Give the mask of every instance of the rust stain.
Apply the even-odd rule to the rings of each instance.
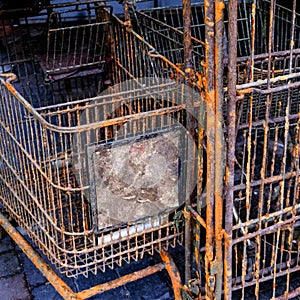
[[[174,296],[175,300],[182,300],[182,284],[180,274],[175,264],[170,256],[166,251],[162,250],[160,253],[161,258],[164,263],[165,263],[165,267],[171,279],[172,285],[174,292]]]
[[[215,5],[216,10],[215,15],[216,24],[217,22],[221,22],[223,19],[223,11],[225,7],[225,6],[224,2],[216,2]]]
[[[80,299],[86,299],[98,294],[111,290],[124,285],[126,284],[151,275],[163,270],[165,268],[165,264],[164,263],[160,263],[132,273],[113,280],[93,287],[87,290],[82,291],[76,294],[80,296]],[[181,298],[178,298],[178,300],[181,300]]]

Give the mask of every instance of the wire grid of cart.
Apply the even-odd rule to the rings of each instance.
[[[107,268],[143,258],[144,254],[162,250],[182,242],[182,206],[189,189],[184,192],[187,161],[195,162],[185,151],[191,154],[196,150],[183,128],[186,121],[185,88],[183,76],[179,75],[176,81],[170,79],[170,74],[177,69],[140,37],[126,27],[123,22],[111,14],[109,7],[102,7],[97,1],[79,4],[47,7],[44,20],[32,24],[24,22],[4,34],[3,40],[8,44],[2,66],[16,72],[17,78],[12,75],[3,75],[1,81],[1,202],[10,214],[23,228],[56,268],[72,277],[103,271]],[[26,43],[42,38],[46,40],[47,49],[34,49],[25,52]],[[82,19],[82,24],[75,23],[76,14],[85,15]],[[128,178],[129,172],[138,177]],[[23,32],[28,35],[31,39],[25,39]],[[20,44],[24,37],[25,45]]]
[[[279,299],[299,295],[299,286],[293,292],[291,282],[299,277],[299,179],[299,74],[298,70],[299,44],[299,17],[293,12],[283,8],[272,1],[240,1],[235,9],[225,2],[224,22],[217,13],[223,12],[222,1],[207,1],[206,12],[201,5],[192,6],[192,20],[203,25],[206,16],[206,25],[192,27],[192,55],[197,77],[184,79],[185,66],[181,8],[166,8],[143,12],[134,11],[133,25],[139,36],[131,28],[127,18],[124,23],[110,14],[101,15],[102,25],[108,27],[106,39],[111,46],[99,60],[101,72],[96,72],[89,62],[79,70],[78,57],[71,64],[71,71],[48,67],[41,52],[34,56],[33,72],[26,69],[26,74],[46,74],[41,94],[46,104],[33,104],[32,98],[19,95],[10,83],[2,81],[3,140],[2,145],[2,200],[13,216],[24,227],[53,263],[71,276],[92,272],[142,257],[144,253],[170,246],[183,239],[182,216],[196,218],[193,233],[194,256],[196,265],[192,273],[186,272],[185,296],[216,296],[219,300],[223,291],[225,298],[259,296],[260,292]],[[169,173],[177,167],[178,186],[188,181],[188,175],[198,171],[197,206],[191,201],[184,212],[175,209],[185,202],[166,201],[163,211],[134,222],[119,223],[123,216],[109,215],[98,208],[106,205],[101,195],[111,177],[106,176],[106,182],[99,191],[96,183],[98,163],[110,166],[114,159],[122,165],[122,149],[129,154],[128,159],[134,167],[137,157],[147,157],[145,148],[158,147],[161,139],[181,141],[177,123],[186,125],[191,116],[204,111],[199,96],[186,82],[201,89],[206,101],[206,126],[201,127],[200,117],[194,129],[199,135],[206,134],[206,139],[194,141],[198,148],[198,161],[194,161],[195,147],[184,134],[184,154],[172,149],[178,159],[166,169]],[[140,194],[121,176],[122,182],[114,181],[113,187],[122,185],[133,193],[120,194],[128,205],[151,202],[148,191]],[[211,119],[215,118],[209,109],[217,82],[221,88],[216,104],[223,107],[222,135]],[[26,85],[20,80],[13,85],[29,95],[36,89],[29,89],[33,81]],[[193,110],[186,114],[186,101],[191,95],[195,96]],[[53,27],[59,18],[49,18],[49,36],[57,30]],[[218,171],[223,163],[222,158],[226,159],[226,174]],[[236,43],[231,43],[234,39],[233,24],[237,25]],[[81,87],[90,83],[89,96]],[[184,163],[187,156],[192,163],[191,170]],[[184,200],[192,192],[185,186]],[[224,26],[212,28],[213,20]],[[211,70],[217,67],[214,80]],[[15,153],[20,153],[21,160],[16,159]],[[91,81],[86,82],[87,74],[91,75]],[[213,51],[219,45],[223,51]],[[208,165],[202,170],[201,161]],[[139,211],[148,210],[144,205]],[[224,62],[225,69],[218,67]],[[213,149],[221,156],[215,155]]]
[[[298,184],[299,162],[299,36],[299,17],[290,10],[269,1],[255,1],[256,7],[248,1],[239,1],[237,8],[237,26],[236,103],[230,107],[227,100],[227,84],[228,56],[232,50],[228,44],[229,28],[229,21],[228,3],[225,3],[224,18],[224,31],[215,33],[222,36],[223,56],[225,68],[221,72],[224,88],[223,115],[226,126],[229,112],[235,112],[235,133],[227,143],[233,145],[231,160],[233,165],[232,174],[232,210],[222,222],[229,224],[232,237],[232,258],[227,262],[232,272],[228,291],[239,297],[249,297],[254,294],[258,296],[263,290],[266,295],[273,297],[286,293],[297,296],[297,292],[292,292],[291,281],[299,277],[299,188]],[[155,48],[184,70],[186,66],[184,60],[184,24],[182,6],[150,9],[143,11],[131,10],[132,24]],[[191,44],[192,64],[195,68],[194,82],[205,89],[205,83],[199,81],[199,72],[206,81],[205,63],[211,64],[214,56],[205,59],[205,40],[209,48],[212,47],[206,39],[205,10],[203,3],[191,5]],[[198,275],[193,277],[187,285],[193,286],[196,279],[200,279],[203,295],[208,291],[207,274],[215,272],[204,266],[208,246],[205,238],[207,231],[203,230],[195,240],[200,240],[199,245],[202,258],[198,266]],[[205,217],[209,208],[199,208],[199,215]],[[194,234],[199,234],[199,228],[194,227]],[[201,198],[203,202],[206,196],[205,191]],[[266,288],[273,281],[273,288]],[[224,128],[225,137],[228,129]]]

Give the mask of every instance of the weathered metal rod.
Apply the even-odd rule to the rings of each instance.
[[[193,138],[194,132],[193,133],[195,127],[193,123],[194,120],[191,117],[191,113],[193,109],[193,97],[189,85],[190,80],[191,72],[193,72],[192,65],[192,57],[191,28],[191,5],[190,0],[182,0],[183,18],[184,59],[185,68],[186,82],[187,95],[186,96],[186,106],[187,114],[186,127],[188,132]],[[191,219],[189,214],[186,214],[185,221],[185,282],[187,285],[191,277],[191,248],[192,244],[191,235]],[[187,182],[186,187],[186,191],[188,194],[190,190],[189,186],[189,182],[193,182],[193,178],[190,176],[194,176],[193,157],[187,157],[187,167],[186,169],[189,173],[186,174]],[[186,194],[186,205],[190,205],[191,201],[191,195]],[[186,148],[190,147],[188,142],[186,142]],[[189,149],[185,153],[190,153]]]
[[[236,70],[237,60],[237,0],[230,0],[228,4],[228,12],[229,16],[228,23],[228,30],[230,33],[228,37],[228,75],[227,73],[228,81],[228,102],[227,109],[228,113],[227,120],[227,134],[228,138],[227,147],[227,159],[226,190],[225,209],[225,213],[227,216],[231,216],[233,211],[234,189],[235,148],[236,132],[236,90],[237,74]],[[224,243],[224,299],[226,300],[231,299],[232,273],[232,232],[233,218],[227,218],[225,221],[225,229],[226,235]]]
[[[215,0],[214,10],[215,44],[214,52],[215,68],[215,143],[214,147],[215,157],[215,180],[214,185],[215,193],[214,191],[215,201],[215,215],[214,219],[215,225],[215,257],[214,261],[216,268],[216,284],[215,293],[216,299],[221,299],[223,284],[223,267],[224,263],[223,250],[223,220],[224,216],[223,199],[223,186],[225,163],[225,142],[222,125],[223,123],[223,108],[224,96],[223,81],[225,48],[227,49],[224,44],[224,11],[225,5],[223,0]]]

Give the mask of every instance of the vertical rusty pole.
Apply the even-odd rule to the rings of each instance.
[[[193,70],[192,67],[192,55],[191,32],[191,5],[190,0],[182,0],[183,17],[183,21],[184,55],[185,73],[187,80],[186,84],[185,89],[187,89],[186,98],[186,109],[187,113],[186,128],[192,138],[194,135],[194,126],[192,117],[191,113],[194,107],[192,95],[189,86],[189,79],[191,78]],[[191,229],[190,214],[186,212],[185,225],[185,282],[187,285],[191,277]],[[189,172],[186,177],[188,181],[193,182],[194,170],[193,166],[194,164],[193,157],[187,157],[187,169]],[[186,195],[186,205],[189,206],[191,201],[190,195]],[[190,193],[189,182],[187,182],[187,187],[186,191]],[[186,145],[189,149],[189,142],[187,141]],[[192,151],[187,151],[188,154]]]
[[[223,82],[224,60],[223,62],[224,54],[224,22],[223,13],[225,5],[223,0],[215,0],[215,50],[214,48],[215,56],[215,187],[215,243],[216,243],[214,264],[216,268],[216,282],[215,295],[216,299],[221,299],[223,284],[223,183],[225,162],[224,157],[225,149],[222,123],[223,125],[223,105],[224,93]]]
[[[215,283],[215,271],[213,267],[215,234],[214,236],[214,194],[215,172],[215,99],[214,52],[214,45],[215,41],[214,32],[214,0],[204,0],[205,18],[205,89],[206,115],[207,151],[207,171],[206,182],[207,180],[206,189],[206,224],[207,228],[206,233],[205,273],[206,275],[206,299],[214,299]]]
[[[127,0],[125,0],[124,3],[124,18],[126,26],[131,26],[131,21],[129,9],[129,4]]]
[[[234,172],[235,152],[236,130],[236,93],[237,71],[236,72],[237,57],[237,0],[229,0],[228,7],[228,32],[231,34],[228,34],[228,83],[227,116],[227,172],[226,176],[227,180],[225,210],[225,230],[224,255],[224,299],[226,300],[231,299],[232,273],[232,237],[233,215],[234,185]]]

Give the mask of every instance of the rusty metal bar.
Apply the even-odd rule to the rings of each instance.
[[[273,225],[266,228],[259,230],[261,231],[256,231],[252,233],[248,233],[248,234],[233,240],[233,245],[237,244],[243,241],[244,241],[257,237],[261,235],[269,234],[275,232],[280,229],[282,229],[286,227],[291,227],[293,222],[295,221],[295,222],[300,220],[300,217],[298,216],[291,220],[282,221],[281,223],[276,223]],[[278,213],[275,215],[279,216],[282,214]],[[292,210],[289,211],[292,213]]]
[[[165,251],[163,249],[160,253],[161,258],[162,260],[165,264],[165,268],[169,275],[172,283],[172,287],[174,291],[174,296],[175,300],[181,300],[182,298],[182,284],[180,274],[173,260],[169,254]]]
[[[269,269],[271,268],[260,269],[260,283],[262,283],[268,281],[273,278],[274,274],[273,276],[272,270]],[[236,277],[233,281],[232,291],[236,291],[241,289],[242,287],[240,284],[242,283],[242,278],[240,277]],[[247,274],[245,283],[243,287],[248,287],[252,286],[256,283],[253,281],[253,275],[251,274]],[[277,273],[277,277],[287,276],[286,275],[287,272],[288,271],[284,270]],[[300,266],[296,266],[291,272],[292,273],[297,272],[300,270]],[[276,266],[278,266],[283,268],[287,268],[287,263],[283,263],[281,264]],[[274,298],[274,300],[276,299],[278,298]],[[291,261],[294,262],[296,261]]]
[[[228,84],[227,125],[227,135],[228,139],[227,146],[227,172],[226,176],[227,182],[226,191],[225,214],[226,214],[225,225],[225,231],[226,233],[224,245],[224,299],[226,300],[231,299],[232,273],[232,230],[233,220],[232,215],[233,211],[234,189],[234,177],[235,155],[236,125],[236,88],[237,74],[236,70],[237,58],[237,0],[230,0],[228,6],[229,21],[228,22],[228,30],[230,33],[228,36]]]
[[[190,78],[192,71],[192,59],[191,54],[192,54],[191,31],[191,5],[190,0],[182,0],[183,18],[184,59],[185,73],[186,77]],[[191,278],[191,248],[192,244],[191,233],[191,218],[189,213],[185,213],[185,282],[187,285]],[[186,125],[187,130],[191,137],[195,136],[194,135],[194,127],[193,120],[190,113],[192,112],[193,108],[193,98],[191,92],[189,88],[189,84],[190,80],[188,79],[186,82],[187,84],[185,88],[187,88],[186,103],[187,116]],[[188,182],[193,182],[194,170],[193,166],[194,162],[191,158],[187,158],[188,163],[189,167],[185,168],[191,173],[185,175],[187,179],[187,184],[186,191],[190,191]],[[186,205],[189,206],[191,202],[191,195],[186,194]],[[186,143],[186,147],[190,147],[188,141]]]
[[[252,91],[255,87],[265,85],[269,82],[268,81],[266,78],[265,80],[256,81],[244,84],[238,85],[236,86],[237,90],[239,90],[239,94],[246,93],[248,93]],[[293,73],[272,78],[269,81],[270,83],[274,83],[291,79],[295,79],[300,76],[300,73],[296,72],[298,73]],[[276,88],[280,88],[283,90],[287,89],[288,87],[285,85]],[[271,88],[266,90],[271,91],[272,91]],[[256,91],[260,91],[258,88]],[[297,84],[297,82],[294,83]],[[265,91],[265,90],[263,91],[264,93]]]
[[[206,230],[206,225],[205,220],[201,217],[199,213],[192,208],[191,206],[187,206],[187,210],[189,211],[199,224],[203,226]]]
[[[247,62],[252,56],[254,60],[261,60],[266,59],[269,57],[269,53],[267,53],[255,54],[253,51],[250,56],[246,56],[240,57],[237,58],[237,62],[240,63]],[[272,51],[271,54],[272,57],[277,57],[286,56],[290,55],[291,51],[292,50],[283,50],[281,51]],[[300,53],[300,49],[298,48],[294,49],[293,49],[292,53],[293,55],[297,55]],[[252,11],[256,14],[255,8],[256,6],[256,1],[254,0],[252,6]],[[252,35],[255,36],[255,28],[252,28]],[[255,15],[253,19],[253,12],[252,14],[252,22],[255,21]],[[254,47],[254,42],[252,48]]]
[[[81,298],[79,299],[86,299],[91,297],[102,293],[119,287],[131,282],[133,282],[161,271],[166,267],[164,263],[159,263],[155,265],[147,267],[147,268],[137,271],[113,280],[109,282],[95,286],[87,290],[82,291],[76,294]],[[175,300],[180,300],[180,298],[179,298]]]
[[[215,139],[215,181],[214,185],[215,193],[215,243],[216,243],[214,263],[216,267],[216,280],[215,295],[216,299],[221,299],[222,295],[223,281],[223,206],[223,183],[225,163],[224,141],[222,123],[223,125],[223,101],[224,97],[223,82],[224,60],[224,52],[227,47],[224,43],[224,12],[225,5],[223,0],[215,0],[215,7],[214,17],[215,21],[215,47],[214,51],[215,67]]]
[[[292,73],[292,60],[294,47],[295,41],[294,42],[295,34],[295,30],[296,12],[296,0],[293,0],[293,4],[292,21],[291,32],[290,49],[290,60],[289,73]]]
[[[282,295],[272,299],[276,300],[285,300],[295,298],[299,296],[300,294],[300,287],[299,287],[294,290],[290,292],[286,293],[286,292]]]
[[[252,161],[251,154],[251,146],[252,144],[251,137],[253,125],[253,94],[250,94],[249,105],[249,116],[248,121],[249,133],[247,141],[247,150],[248,152],[246,168],[246,207],[250,207],[250,201],[251,193],[250,189],[251,177],[251,165]],[[255,44],[255,38],[256,30],[255,32],[256,20],[256,0],[254,0],[252,4],[251,17],[252,24],[251,31],[251,46],[250,69],[250,76],[249,80],[252,84],[254,77],[254,66]],[[244,293],[245,279],[247,266],[245,260],[243,260],[242,269],[242,297],[244,297]],[[246,221],[249,221],[250,215],[249,209],[247,210]],[[246,255],[246,242],[244,242],[244,249],[243,254],[245,258]],[[246,226],[244,236],[246,236],[248,232],[248,228]]]
[[[272,61],[271,59],[272,55],[271,55],[274,45],[274,21],[275,4],[274,0],[270,0],[270,14],[269,27],[269,31],[268,50],[268,77],[267,75],[268,82],[267,87],[270,88],[270,84],[271,72],[271,65]]]
[[[215,271],[213,266],[215,242],[214,221],[215,199],[214,195],[215,191],[214,189],[215,179],[215,116],[215,77],[214,73],[215,65],[215,40],[214,17],[215,12],[214,9],[214,1],[210,0],[204,0],[205,18],[205,39],[206,43],[205,50],[205,76],[206,80],[205,85],[205,99],[207,110],[206,121],[207,143],[207,183],[206,187],[207,191],[206,198],[206,224],[207,228],[206,235],[205,271],[206,277],[206,299],[214,299],[215,283]]]

